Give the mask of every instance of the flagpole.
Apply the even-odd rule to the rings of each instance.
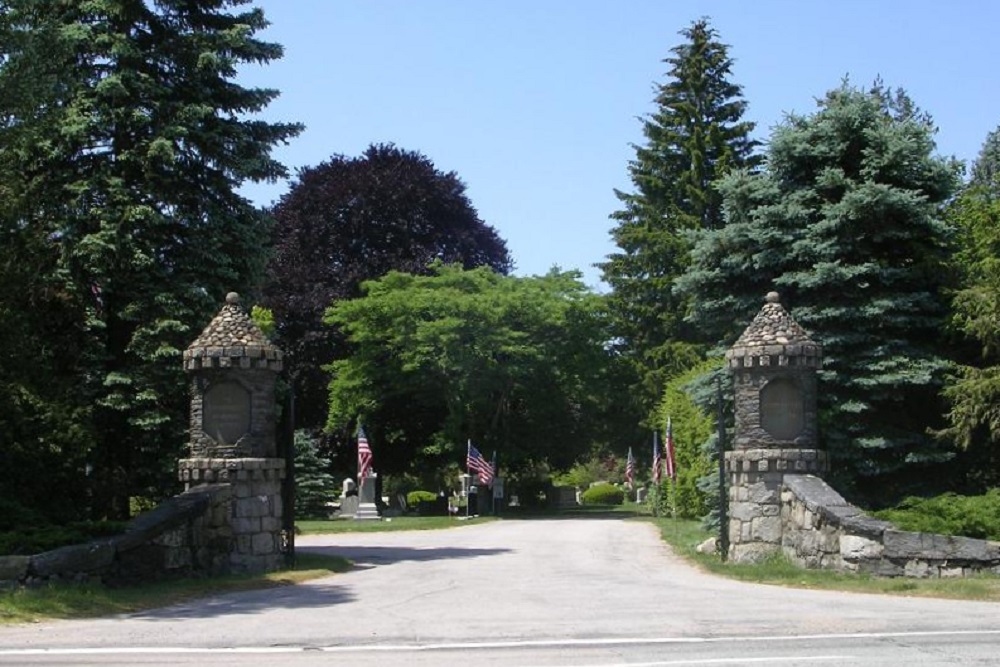
[[[471,454],[471,438],[467,440],[467,455],[466,459],[467,463],[467,475],[469,479],[468,481],[466,497],[466,518],[470,518],[470,507],[471,497],[472,479],[470,463],[469,462]]]

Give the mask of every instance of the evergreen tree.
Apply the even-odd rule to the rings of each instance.
[[[950,406],[948,426],[938,434],[962,449],[961,459],[966,486],[962,491],[978,494],[1000,482],[1000,332],[996,324],[1000,316],[1000,205],[999,134],[995,130],[988,137],[972,171],[973,176],[969,184],[948,208],[948,218],[955,230],[957,251],[953,259],[952,273],[958,277],[958,285],[953,298],[953,327],[976,347],[948,383],[944,392]]]
[[[227,290],[252,288],[262,271],[269,228],[266,216],[237,192],[242,183],[279,178],[286,172],[270,155],[271,148],[298,133],[300,126],[244,119],[261,110],[277,95],[276,91],[240,87],[233,80],[241,63],[262,64],[281,56],[281,47],[252,37],[267,25],[260,9],[235,10],[246,0],[71,0],[55,3],[39,0],[9,0],[0,19],[0,192],[0,228],[45,271],[32,284],[64,316],[69,333],[54,337],[42,329],[34,334],[77,362],[53,371],[55,385],[73,385],[77,427],[93,435],[94,445],[83,457],[92,471],[95,514],[120,517],[128,514],[127,496],[171,486],[173,463],[183,443],[188,400],[179,353],[214,313]]]
[[[971,169],[970,188],[979,188],[979,196],[987,195],[995,198],[1000,190],[1000,126],[989,133]]]
[[[757,165],[753,151],[758,143],[749,138],[755,124],[742,119],[747,105],[741,97],[741,87],[731,81],[732,59],[706,18],[681,31],[686,41],[672,49],[666,83],[656,86],[656,111],[643,121],[644,145],[634,146],[636,154],[628,169],[635,192],[615,192],[624,207],[610,216],[617,223],[611,233],[618,250],[599,266],[612,290],[609,299],[623,351],[632,360],[642,380],[638,391],[644,412],[650,414],[661,398],[665,382],[700,360],[699,335],[683,321],[688,302],[671,291],[674,280],[686,270],[690,245],[686,231],[717,228],[722,225],[721,198],[711,184],[730,169]]]
[[[702,234],[693,253],[692,266],[677,287],[693,301],[692,322],[710,332],[727,347],[752,318],[768,289],[779,289],[783,303],[824,347],[824,366],[820,375],[821,437],[832,458],[838,486],[861,501],[881,502],[911,489],[927,466],[950,456],[926,434],[942,411],[937,395],[950,362],[943,354],[947,313],[944,295],[950,232],[941,215],[941,205],[954,193],[959,169],[955,162],[934,156],[933,126],[902,91],[890,92],[879,82],[867,93],[845,84],[828,93],[812,116],[792,116],[772,134],[765,174],[734,173],[721,184],[728,225]]]
[[[301,429],[295,431],[294,437],[295,457],[295,516],[302,518],[328,518],[330,511],[329,504],[336,499],[338,492],[335,481],[330,472],[331,461],[319,453],[319,440],[307,431]]]
[[[289,192],[281,198],[273,212],[276,222],[273,234],[274,251],[264,292],[266,304],[274,311],[277,327],[276,342],[285,350],[295,383],[297,425],[319,429],[326,421],[328,375],[322,367],[348,354],[336,329],[323,324],[323,313],[333,302],[360,296],[362,282],[378,278],[392,270],[425,275],[434,259],[469,267],[487,266],[506,274],[513,266],[506,245],[494,229],[481,219],[465,193],[465,185],[454,172],[441,173],[426,156],[391,145],[372,145],[359,157],[335,156],[326,162],[300,171]]]

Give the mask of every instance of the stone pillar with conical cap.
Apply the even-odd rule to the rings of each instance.
[[[285,461],[277,456],[276,432],[277,410],[275,391],[277,377],[283,366],[283,353],[269,341],[241,306],[239,295],[234,292],[227,295],[225,305],[183,354],[184,368],[191,376],[190,457],[179,461],[179,476],[188,488],[202,484],[229,484],[231,488],[230,512],[218,521],[226,524],[214,528],[214,535],[224,535],[230,542],[228,563],[218,569],[234,572],[272,571],[281,565],[282,481],[285,475]]]
[[[726,355],[727,368],[734,378],[735,432],[732,451],[727,452],[725,463],[729,485],[729,558],[735,561],[755,561],[781,549],[782,528],[780,491],[785,474],[821,474],[827,471],[826,453],[818,449],[817,398],[817,372],[821,365],[822,349],[782,306],[775,291],[766,296],[764,306]]]

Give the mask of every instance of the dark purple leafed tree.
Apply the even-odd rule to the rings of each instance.
[[[378,278],[393,270],[425,275],[432,260],[459,264],[466,268],[486,266],[507,275],[513,266],[505,242],[493,227],[483,221],[466,196],[465,185],[454,172],[442,173],[426,156],[388,144],[376,144],[357,157],[338,155],[315,167],[301,169],[289,192],[274,206],[273,254],[264,291],[264,304],[275,313],[277,343],[289,354],[296,394],[296,420],[299,427],[318,428],[326,422],[328,374],[322,368],[345,353],[343,340],[336,330],[322,322],[324,311],[334,302],[359,296],[362,281]]]

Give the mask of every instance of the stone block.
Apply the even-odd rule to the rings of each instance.
[[[758,482],[747,486],[749,502],[761,504],[777,504],[780,498],[778,488],[763,482]]]
[[[236,517],[231,520],[231,528],[237,535],[250,534],[254,534],[260,532],[262,528],[261,523],[262,519],[257,517]]]
[[[22,580],[27,574],[30,556],[12,555],[10,556],[0,556],[0,581],[15,581]]]
[[[258,533],[252,537],[252,553],[256,555],[267,554],[274,554],[277,550],[275,536],[270,533]]]
[[[780,518],[775,516],[768,517],[764,516],[752,519],[751,524],[751,540],[776,544],[781,542],[781,525]]]
[[[742,521],[748,521],[760,516],[762,516],[761,510],[761,506],[755,503],[747,502],[730,503],[729,514],[730,518]]]
[[[854,535],[841,535],[839,542],[839,552],[842,558],[846,560],[877,559],[881,558],[883,553],[883,546],[881,542],[866,537]]]
[[[778,551],[779,547],[775,544],[750,543],[746,544],[738,544],[730,546],[729,561],[736,563],[756,563],[764,561]]]
[[[112,564],[116,551],[112,541],[95,541],[85,544],[68,546],[39,554],[30,557],[29,571],[36,576],[46,577],[68,573],[83,572],[96,572],[108,567]]]
[[[1000,558],[1000,549],[993,543],[972,538],[893,530],[885,530],[884,539],[886,557],[901,558],[916,558],[934,560],[989,560]]]
[[[905,577],[922,578],[927,578],[931,576],[933,572],[927,561],[923,560],[914,559],[906,562],[906,563],[903,569]]]

